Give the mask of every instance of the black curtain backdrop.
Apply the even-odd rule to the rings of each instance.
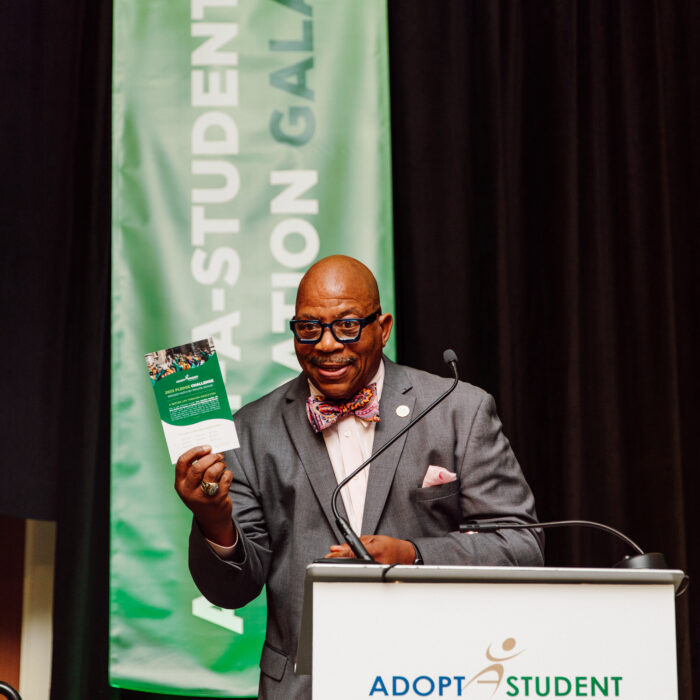
[[[663,550],[672,566],[697,572],[699,517],[691,497],[699,490],[693,441],[699,422],[697,369],[700,247],[698,104],[700,10],[692,0],[616,0],[497,2],[458,0],[389,0],[398,347],[401,362],[442,373],[441,350],[452,346],[459,354],[462,376],[495,394],[507,432],[536,494],[540,518],[595,518],[622,529],[649,551]],[[27,0],[0,7],[0,131],[3,322],[7,363],[0,423],[4,430],[0,513],[58,520],[53,683],[52,698],[146,698],[150,695],[107,687],[109,440],[109,167],[111,3],[104,0]],[[550,565],[610,565],[627,552],[604,535],[586,531],[549,532],[547,557]],[[700,598],[694,585],[678,605],[680,698],[691,700],[693,679],[700,688]]]

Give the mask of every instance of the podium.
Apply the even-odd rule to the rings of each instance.
[[[402,697],[407,700],[417,698],[578,698],[582,697],[669,700],[678,697],[677,682],[674,596],[685,574],[677,570],[609,569],[355,565],[322,563],[307,567],[296,674],[312,674],[313,700]]]

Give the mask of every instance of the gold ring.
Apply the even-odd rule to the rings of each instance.
[[[200,482],[200,486],[205,495],[209,497],[214,496],[218,492],[219,488],[219,482],[208,482],[203,480]]]

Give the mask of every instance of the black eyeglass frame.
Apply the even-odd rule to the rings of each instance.
[[[360,339],[363,328],[371,323],[380,316],[381,311],[378,310],[363,318],[346,318],[336,319],[328,323],[324,323],[320,321],[311,319],[295,319],[289,321],[289,325],[297,341],[302,344],[315,344],[321,341],[326,328],[329,328],[335,340],[340,343],[344,344],[348,344],[356,342]],[[337,336],[334,328],[334,324],[347,322],[354,321],[360,324],[358,332],[355,337],[348,339],[342,339]],[[297,323],[310,323],[317,324],[321,331],[319,336],[314,339],[301,339],[297,333],[296,328]]]

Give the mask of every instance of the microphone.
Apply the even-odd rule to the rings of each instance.
[[[443,361],[451,367],[453,371],[453,373],[457,373],[456,367],[458,360],[456,353],[451,349],[446,349],[443,353]]]
[[[500,530],[531,529],[542,529],[571,526],[596,528],[609,533],[620,539],[637,552],[634,556],[627,555],[619,562],[613,568],[658,569],[668,569],[664,553],[656,552],[646,553],[635,542],[618,530],[602,523],[584,520],[564,520],[535,523],[509,523],[503,522],[479,523],[468,521],[461,524],[459,528],[460,532],[470,534],[496,532]],[[685,574],[684,581],[685,585],[681,585],[676,595],[680,596],[686,589],[690,578]]]
[[[452,349],[446,349],[443,354],[443,361],[450,366],[454,376],[453,384],[442,394],[397,433],[379,448],[366,460],[341,481],[337,485],[332,496],[331,505],[337,527],[357,558],[327,558],[319,559],[314,563],[376,563],[348,522],[339,512],[337,502],[341,489],[352,479],[401,437],[450,394],[457,386],[459,379],[457,367],[457,355]]]

